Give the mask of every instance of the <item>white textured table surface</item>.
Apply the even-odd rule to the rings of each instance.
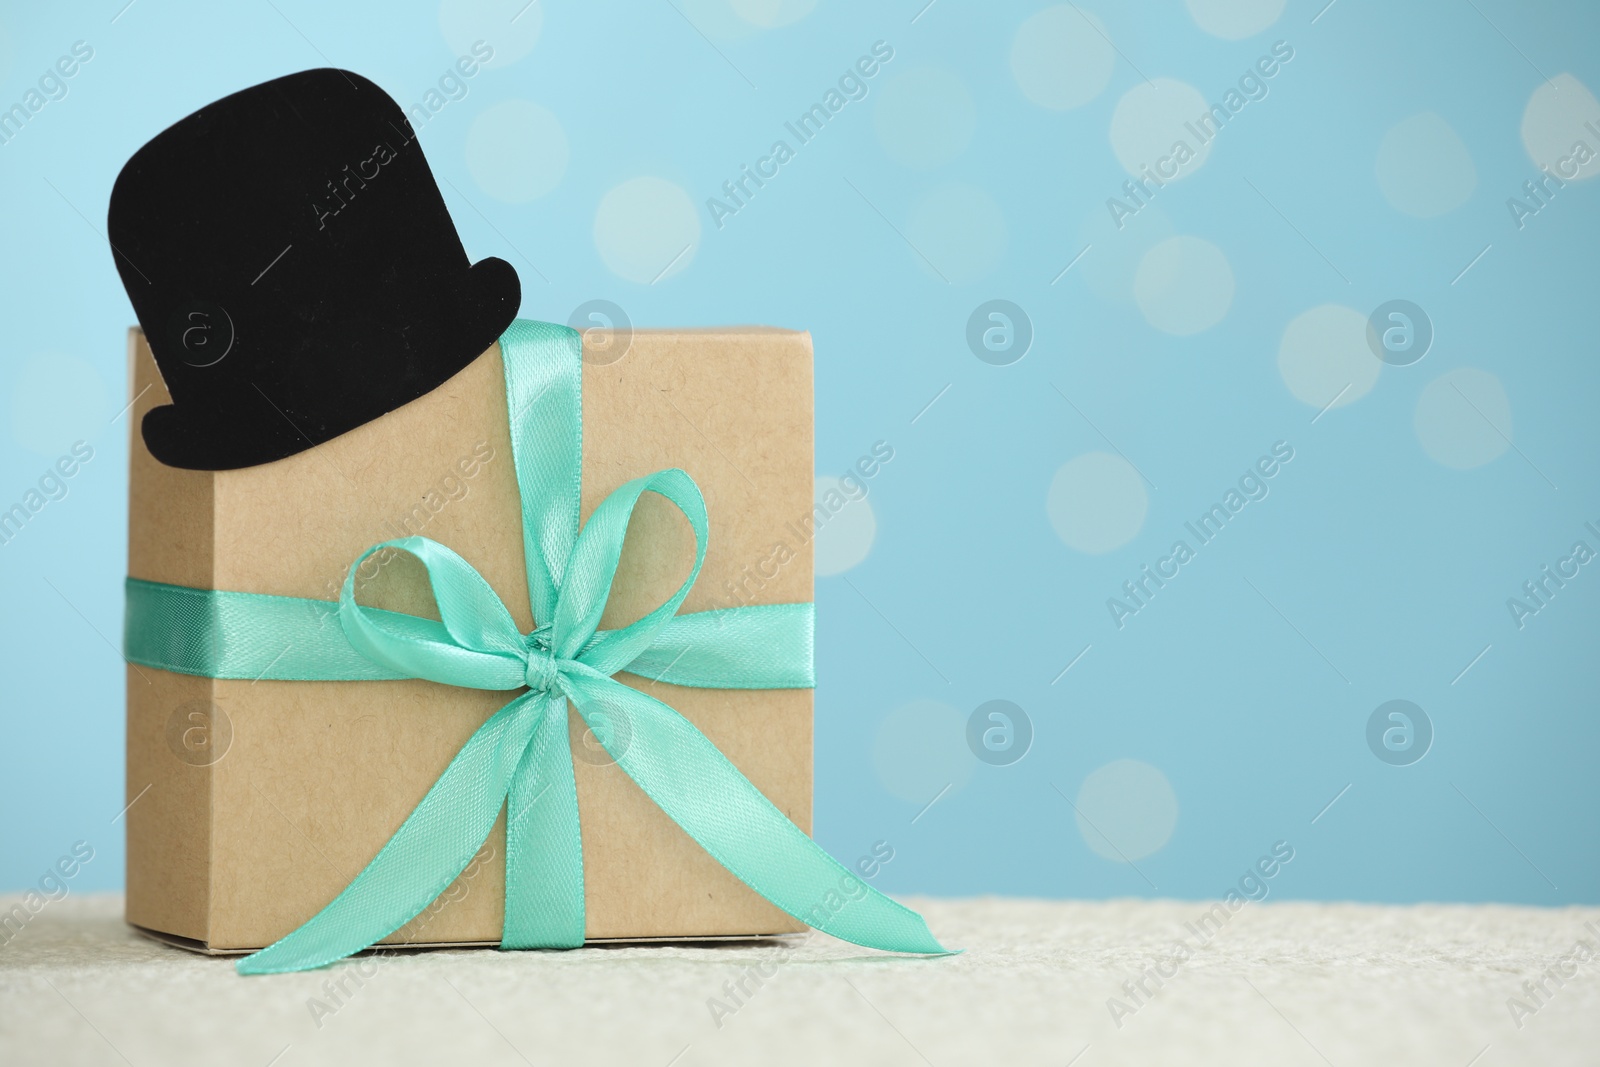
[[[939,960],[897,959],[818,936],[789,949],[758,945],[598,948],[570,952],[420,951],[298,975],[239,979],[228,960],[202,958],[140,938],[121,923],[119,896],[84,896],[50,903],[0,950],[0,1063],[8,1064],[468,1064],[627,1063],[657,1067],[744,1063],[1005,1064],[1388,1064],[1493,1067],[1507,1064],[1600,1065],[1600,959],[1561,965],[1581,939],[1600,948],[1600,908],[1549,910],[1495,906],[1246,905],[1203,945],[1192,930],[1210,905],[1188,902],[913,901],[942,940],[967,952]],[[1171,978],[1147,977],[1137,1000],[1122,988],[1158,963]],[[728,992],[752,966],[775,973],[760,986],[745,976],[746,994]],[[1133,1010],[1114,1022],[1110,998]],[[1509,997],[1530,1009],[1514,1021]],[[1180,937],[1190,957],[1172,965]]]

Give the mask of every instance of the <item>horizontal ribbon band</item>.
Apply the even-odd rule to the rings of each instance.
[[[130,578],[126,579],[126,656],[139,664],[176,673],[220,679],[312,681],[398,680],[411,676],[384,667],[362,655],[348,642],[339,624],[337,601],[194,588]],[[629,666],[629,673],[664,683],[697,688],[762,689],[814,687],[813,656],[814,604],[787,603],[705,611],[673,617]],[[397,629],[412,627],[424,637],[438,622],[374,608],[362,609]],[[735,647],[714,637],[736,626],[741,640]]]

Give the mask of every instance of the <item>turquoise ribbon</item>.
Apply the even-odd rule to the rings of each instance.
[[[138,664],[205,677],[302,680],[424,679],[467,688],[522,691],[477,730],[388,843],[334,900],[296,931],[238,963],[240,974],[278,973],[316,968],[376,944],[424,910],[461,874],[506,808],[506,902],[501,948],[571,948],[583,944],[585,925],[581,837],[567,726],[569,700],[615,762],[666,814],[735,876],[790,915],[841,939],[891,952],[944,953],[920,917],[864,884],[787,819],[695,727],[666,704],[611,677],[622,671],[680,685],[720,688],[811,688],[813,605],[784,604],[677,615],[704,562],[709,528],[704,500],[690,475],[674,468],[630,481],[603,500],[580,530],[581,424],[581,341],[575,330],[517,319],[501,339],[512,450],[521,500],[529,594],[537,628],[523,635],[491,586],[457,552],[422,536],[374,544],[351,566],[332,626],[326,601],[182,587],[128,579],[125,655]],[[695,565],[679,589],[655,610],[619,630],[598,630],[634,506],[646,491],[663,496],[684,514],[696,535]],[[410,552],[425,566],[440,617],[436,620],[364,607],[353,598],[356,571],[369,556],[386,548]]]

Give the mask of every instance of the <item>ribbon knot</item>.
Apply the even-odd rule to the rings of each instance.
[[[559,668],[548,638],[548,628],[540,627],[528,636],[527,656],[524,678],[529,689],[537,693],[548,693],[557,683]]]
[[[537,693],[546,694],[555,686],[559,673],[554,656],[549,651],[535,648],[530,650],[524,676],[525,682],[529,689]]]

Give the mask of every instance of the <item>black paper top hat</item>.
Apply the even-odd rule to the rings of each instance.
[[[120,274],[174,403],[149,410],[141,427],[151,455],[171,466],[207,470],[235,469],[288,457],[356,428],[434,389],[491,346],[520,307],[520,284],[513,268],[500,258],[470,263],[402,108],[371,81],[346,71],[322,68],[280,78],[225,97],[167,128],[134,154],[118,176],[109,201],[108,233]]]

